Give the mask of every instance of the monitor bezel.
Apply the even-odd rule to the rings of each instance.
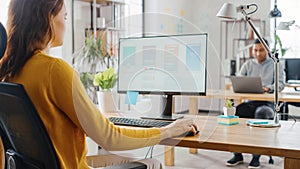
[[[120,94],[125,94],[128,92],[137,92],[140,94],[144,94],[163,95],[171,95],[171,96],[175,95],[179,95],[198,96],[206,96],[207,88],[207,64],[208,46],[208,33],[196,33],[192,34],[185,34],[171,35],[167,35],[149,36],[131,37],[123,38],[119,38],[118,47],[118,73],[117,92]],[[119,79],[120,71],[119,73],[120,57],[120,44],[122,40],[131,39],[136,39],[151,38],[170,37],[190,36],[198,36],[201,35],[206,37],[205,40],[205,69],[204,74],[205,72],[205,78],[204,91],[198,92],[183,92],[165,91],[143,91],[125,90],[120,90],[119,85]]]

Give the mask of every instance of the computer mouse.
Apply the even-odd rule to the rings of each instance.
[[[193,131],[189,131],[184,133],[181,135],[179,136],[183,137],[194,136],[198,134],[199,132],[199,130],[197,130],[195,134]]]

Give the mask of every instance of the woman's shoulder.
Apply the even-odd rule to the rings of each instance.
[[[42,74],[50,79],[54,80],[55,79],[71,79],[73,76],[75,71],[74,70],[71,65],[62,59],[60,58],[54,57],[45,53],[46,52],[36,52],[30,60],[28,60],[26,67],[30,71],[37,71],[41,72],[38,74]]]

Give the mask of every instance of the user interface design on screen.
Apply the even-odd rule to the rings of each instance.
[[[206,91],[206,69],[207,47],[207,34],[195,34],[191,35],[163,36],[150,37],[124,38],[119,40],[119,61],[118,90],[120,93],[128,91],[137,91],[140,93],[154,93],[193,94],[205,95]]]

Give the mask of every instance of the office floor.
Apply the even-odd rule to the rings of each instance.
[[[232,153],[228,152],[216,151],[199,149],[197,154],[191,154],[189,153],[189,149],[176,147],[175,150],[175,166],[164,166],[164,169],[247,169],[250,161],[251,161],[252,155],[250,154],[244,154],[244,163],[239,165],[235,167],[227,167],[225,164],[226,161],[232,157]],[[261,169],[283,169],[283,158],[279,157],[274,157],[273,155],[274,163],[275,164],[270,164],[268,163],[269,159],[269,156],[261,156]],[[163,155],[160,156],[154,157],[159,160],[163,163],[164,159]]]
[[[164,158],[165,146],[161,145],[156,145],[153,150],[152,158],[159,160],[163,165],[163,169],[247,169],[250,162],[252,158],[252,154],[244,154],[244,163],[239,165],[235,167],[227,167],[225,164],[226,161],[231,158],[233,154],[229,152],[218,151],[210,150],[198,149],[198,154],[190,154],[188,148],[175,147],[175,166],[164,166]],[[280,157],[273,156],[274,164],[269,164],[269,156],[262,155],[260,160],[261,164],[261,169],[284,169],[284,158]],[[127,157],[135,157],[139,159],[143,159],[146,155],[149,149],[150,148],[143,148],[141,149],[128,151],[112,152],[112,153]],[[148,159],[150,156],[150,152],[147,157]]]

